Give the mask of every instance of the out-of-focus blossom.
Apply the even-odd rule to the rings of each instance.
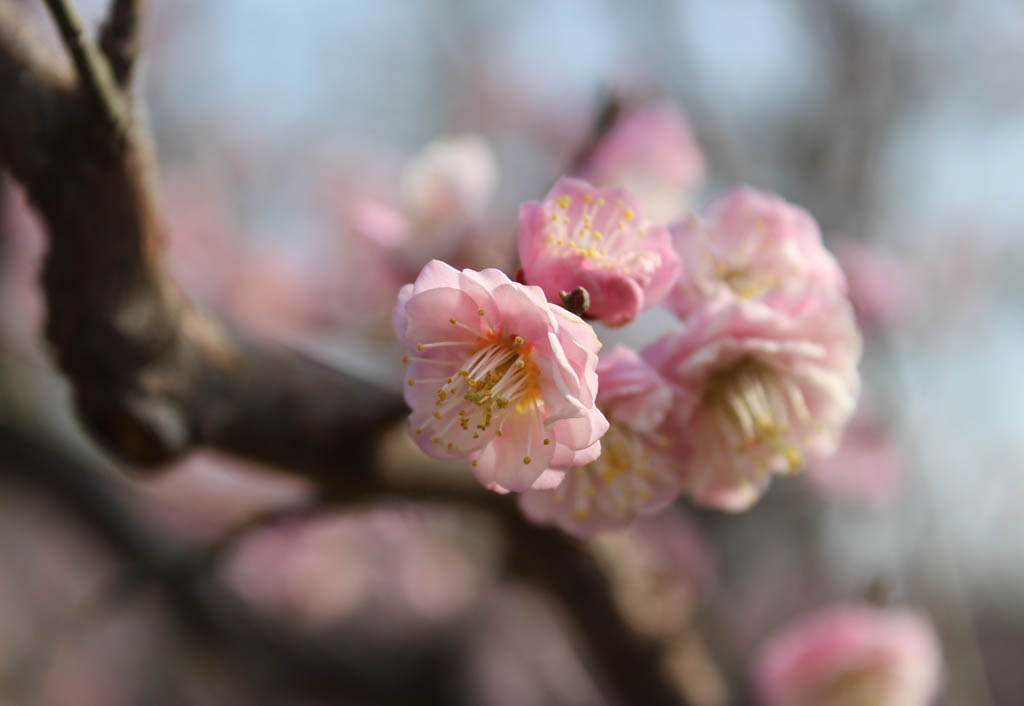
[[[704,176],[705,160],[685,116],[675,105],[664,103],[631,111],[619,120],[599,143],[583,171],[583,176],[593,183],[602,186],[621,186],[635,194],[651,219],[658,222],[668,222],[678,219],[685,213],[693,190]]]
[[[659,302],[673,285],[679,273],[680,263],[667,228],[647,221],[633,195],[621,188],[596,188],[579,179],[561,178],[542,202],[524,203],[520,213],[519,251],[525,281],[542,287],[550,302],[561,303],[560,292],[583,287],[589,292],[590,304],[587,315],[611,326],[619,326],[629,322],[642,310]]]
[[[841,443],[833,455],[809,466],[807,470],[808,479],[825,497],[873,508],[882,508],[893,502],[899,496],[903,482],[903,464],[899,450],[880,420],[862,399],[861,404],[844,431]]]
[[[833,608],[800,621],[784,630],[764,646],[755,666],[755,682],[760,701],[765,706],[928,706],[937,693],[940,681],[941,659],[937,638],[930,624],[922,616],[907,610],[882,610],[867,606],[853,605]]]
[[[304,252],[281,245],[262,244],[251,246],[242,253],[238,268],[239,275],[226,304],[232,315],[240,324],[263,335],[285,337],[298,332],[305,332],[337,326],[346,314],[341,254],[335,252],[315,253],[320,248],[318,243]]]
[[[550,486],[560,481],[566,469],[593,461],[601,451],[599,441],[609,424],[595,405],[597,353],[601,345],[592,328],[578,317],[546,301],[540,289],[515,283],[497,269],[459,271],[436,259],[426,265],[414,283],[402,287],[392,320],[397,337],[408,348],[405,398],[412,410],[410,429],[416,442],[427,454],[440,459],[469,458],[476,477],[486,487],[500,491]]]
[[[492,199],[499,177],[497,162],[487,142],[476,134],[463,134],[434,140],[402,166],[396,190],[390,194],[357,191],[357,196],[346,199],[346,220],[352,231],[390,250],[411,266],[417,267],[431,257],[450,257],[479,226]]]
[[[835,243],[835,251],[849,285],[849,295],[855,307],[860,324],[867,332],[878,332],[906,320],[922,302],[916,294],[924,289],[920,274],[907,263],[890,254],[879,251],[855,240],[844,238]]]
[[[845,279],[834,257],[824,248],[819,227],[809,212],[776,196],[747,187],[740,187],[712,201],[701,218],[691,217],[673,226],[675,245],[683,261],[683,267],[678,281],[666,299],[666,305],[681,317],[690,316],[712,298],[732,296],[748,299],[763,299],[772,293],[817,288],[845,294]]]
[[[308,500],[314,493],[309,483],[293,476],[278,473],[239,458],[208,450],[194,452],[182,460],[162,469],[160,473],[141,488],[141,500],[155,518],[172,529],[178,538],[188,541],[211,541],[223,533],[261,514],[294,506]]]
[[[597,404],[610,421],[609,430],[603,438],[601,456],[588,465],[570,470],[556,489],[528,491],[520,497],[520,506],[528,518],[540,524],[554,524],[572,535],[585,539],[598,531],[625,526],[639,514],[655,512],[673,500],[679,493],[679,470],[673,457],[668,452],[669,441],[655,432],[668,412],[673,396],[669,385],[632,350],[620,346],[601,357],[597,367],[599,383]]]
[[[699,311],[679,330],[646,349],[643,356],[675,387],[676,399],[661,431],[686,447],[681,451],[686,469],[685,488],[699,503],[735,511],[748,508],[764,491],[772,473],[797,471],[805,462],[817,461],[834,451],[845,423],[855,408],[859,385],[857,366],[862,343],[847,299],[808,293],[796,295],[773,295],[764,301],[725,297]]]
[[[229,194],[221,183],[207,175],[196,170],[175,169],[166,171],[161,178],[161,208],[166,226],[168,265],[173,276],[193,301],[205,306],[224,308],[239,277],[246,243],[244,236],[233,212]]]
[[[39,284],[39,276],[46,248],[46,236],[41,222],[30,206],[26,194],[22,189],[11,187],[2,194],[0,216],[0,303],[0,334],[23,350],[31,350],[33,341],[39,334],[45,314],[45,303]]]
[[[594,539],[592,549],[608,570],[617,602],[631,623],[642,632],[653,637],[666,638],[683,631],[689,622],[701,591],[711,578],[711,558],[700,532],[686,516],[678,512],[667,511],[654,516],[640,518],[627,529],[603,534]]]
[[[451,619],[478,597],[480,584],[485,580],[486,562],[476,562],[453,541],[458,527],[466,527],[441,513],[392,507],[378,507],[367,511],[292,522],[259,530],[244,542],[227,566],[228,576],[246,598],[257,605],[310,631],[322,629],[343,620],[375,612],[381,621],[402,625],[407,629],[419,622]]]

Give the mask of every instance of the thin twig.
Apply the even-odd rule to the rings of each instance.
[[[80,79],[85,85],[101,111],[105,124],[118,137],[123,135],[125,130],[125,102],[115,82],[110,66],[98,48],[86,37],[81,20],[70,0],[44,0],[47,7],[57,26],[61,38],[73,61]]]

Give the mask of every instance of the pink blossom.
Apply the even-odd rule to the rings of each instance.
[[[45,226],[31,206],[24,190],[12,184],[0,196],[0,297],[0,332],[24,352],[28,352],[41,337],[46,306],[39,280],[42,266],[48,245]]]
[[[532,487],[548,487],[561,479],[565,469],[592,461],[600,452],[600,440],[609,423],[595,405],[597,353],[601,345],[592,328],[578,317],[545,301],[542,290],[513,282],[497,269],[459,271],[436,259],[426,265],[414,283],[402,287],[392,319],[397,337],[411,351],[402,361],[408,365],[405,398],[412,409],[410,424],[414,440],[427,454],[440,459],[469,458],[477,479],[489,489],[522,491]]]
[[[628,192],[619,188],[596,189],[582,179],[562,178],[555,184],[543,203],[529,202],[521,207],[519,250],[525,281],[541,287],[551,302],[562,303],[558,293],[582,286],[590,293],[590,305],[587,315],[611,326],[619,326],[629,322],[642,310],[660,301],[674,284],[680,265],[668,229],[645,221],[637,200]]]
[[[622,186],[636,195],[649,217],[658,222],[667,222],[680,218],[685,211],[691,193],[704,176],[705,159],[692,133],[685,115],[669,102],[632,111],[617,121],[607,135],[601,140],[584,169],[583,176],[599,186]]]
[[[416,229],[448,230],[457,228],[466,221],[477,221],[484,216],[493,196],[498,180],[498,166],[490,147],[484,139],[474,134],[462,134],[435,140],[424,147],[402,170],[401,187],[404,203]]]
[[[899,495],[903,485],[903,464],[898,448],[881,421],[862,399],[861,404],[846,428],[839,446],[833,455],[808,467],[807,472],[808,480],[823,495],[830,499],[834,499],[871,508],[882,508],[892,503]]]
[[[191,298],[201,305],[217,308],[224,307],[239,279],[240,265],[246,244],[246,240],[233,211],[229,193],[222,182],[211,175],[196,169],[177,168],[162,174],[161,205],[167,229],[168,265],[176,281],[180,283]]]
[[[793,295],[773,295],[764,301],[722,297],[694,314],[681,329],[646,349],[643,356],[673,385],[677,396],[661,433],[679,441],[687,470],[683,488],[702,504],[735,511],[747,509],[764,491],[772,473],[796,472],[806,461],[817,461],[834,451],[843,427],[854,409],[859,388],[857,365],[862,343],[847,300],[816,292]]]
[[[690,316],[709,299],[725,295],[751,299],[762,299],[772,292],[797,290],[814,287],[846,293],[845,279],[833,256],[824,248],[819,227],[809,212],[776,196],[747,187],[740,187],[712,201],[701,218],[691,217],[673,226],[675,244],[684,264],[677,283],[666,299],[666,305],[681,317]]]
[[[872,248],[861,242],[844,238],[837,243],[836,251],[839,262],[849,283],[849,291],[862,327],[871,332],[881,331],[908,318],[922,302],[915,294],[925,289],[920,274],[907,263],[894,256]]]
[[[672,457],[668,452],[668,440],[655,433],[667,414],[673,399],[672,391],[664,380],[632,350],[619,346],[600,358],[597,368],[599,383],[597,405],[610,420],[610,428],[602,440],[602,454],[590,464],[570,470],[556,489],[528,491],[520,497],[520,506],[525,515],[537,524],[554,524],[570,534],[586,539],[598,531],[625,526],[639,514],[655,512],[673,500],[679,493],[678,472]]]
[[[883,610],[863,605],[851,605],[832,608],[802,620],[786,628],[762,648],[755,667],[755,685],[763,706],[928,706],[938,691],[941,673],[941,658],[937,638],[929,622],[915,612],[895,609]]]
[[[467,238],[478,230],[492,199],[499,177],[497,161],[488,143],[477,134],[462,134],[435,139],[403,164],[398,174],[392,173],[388,189],[383,182],[375,188],[364,183],[350,185],[350,192],[344,200],[344,220],[354,233],[390,250],[408,265],[418,267],[432,257],[447,257],[455,253]]]

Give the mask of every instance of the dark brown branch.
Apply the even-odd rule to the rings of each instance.
[[[615,125],[622,113],[623,105],[621,97],[612,91],[610,91],[602,97],[589,132],[586,138],[574,154],[569,163],[569,174],[577,174],[586,168],[601,141]]]
[[[52,241],[43,276],[49,315],[46,332],[58,362],[73,387],[75,405],[83,425],[113,453],[140,466],[163,463],[199,444],[215,446],[263,461],[285,465],[339,485],[345,481],[344,468],[359,473],[376,429],[404,411],[399,397],[275,346],[250,341],[194,310],[165,272],[163,260],[163,227],[157,212],[148,142],[137,125],[128,124],[123,140],[113,140],[102,112],[59,71],[59,64],[39,57],[25,31],[25,21],[11,0],[0,0],[0,158],[25,188],[47,226]]]
[[[111,72],[117,84],[121,86],[127,86],[131,80],[140,49],[141,24],[148,6],[148,0],[113,0],[108,15],[100,30],[99,44],[110,65]]]
[[[107,126],[115,136],[123,134],[126,112],[123,99],[114,82],[109,66],[93,43],[86,36],[80,19],[70,0],[44,0],[56,24],[61,37],[74,63],[80,80],[96,103]]]

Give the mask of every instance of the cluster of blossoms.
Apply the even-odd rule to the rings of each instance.
[[[648,220],[640,199],[620,186],[596,187],[580,178],[562,178],[542,201],[523,204],[520,213],[520,283],[495,270],[460,271],[434,260],[401,292],[394,314],[395,332],[408,351],[406,396],[413,438],[431,457],[468,460],[480,483],[495,491],[519,491],[522,511],[535,522],[556,525],[581,539],[660,509],[683,493],[702,505],[738,512],[758,500],[773,474],[793,472],[832,453],[857,402],[860,341],[842,270],[823,245],[819,228],[810,214],[776,196],[739,187],[712,202],[700,217],[688,215],[675,224]],[[639,352],[619,345],[598,358],[601,345],[593,328],[580,315],[610,327],[623,327],[642,311],[662,302],[679,317],[679,327]],[[628,129],[592,166],[595,173],[630,172],[614,163],[618,155],[631,156]],[[704,162],[693,159],[675,181],[693,180]]]

